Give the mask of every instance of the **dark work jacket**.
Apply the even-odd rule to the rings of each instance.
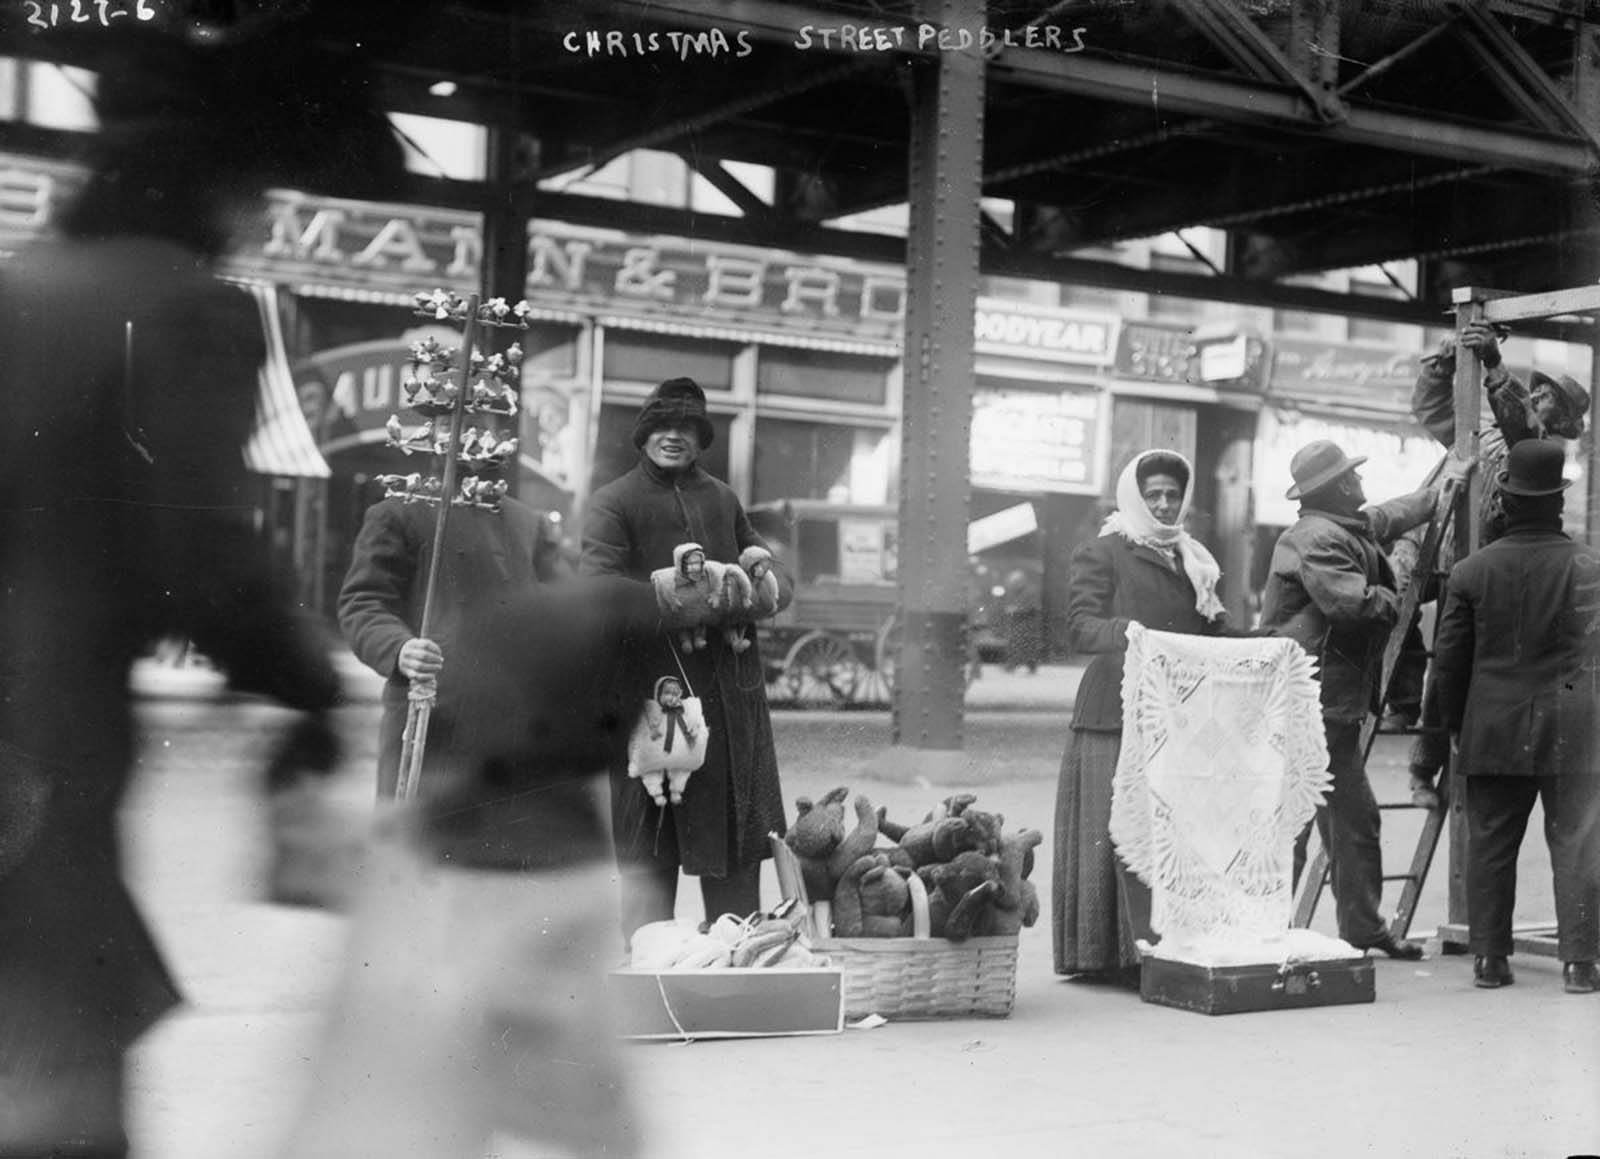
[[[682,867],[691,874],[717,876],[757,863],[768,855],[768,832],[786,833],[782,794],[756,629],[745,629],[752,646],[743,653],[732,652],[717,629],[707,631],[707,648],[686,656],[678,653],[694,695],[700,697],[711,740],[703,766],[690,777],[682,805],[668,807],[677,832]],[[734,491],[696,466],[676,477],[662,472],[642,456],[637,467],[591,495],[584,525],[580,571],[584,575],[615,575],[647,582],[653,570],[674,565],[673,548],[685,541],[700,543],[710,560],[734,564],[744,547],[769,547],[753,529]],[[661,814],[637,779],[627,777],[625,760],[612,770],[614,837],[619,858],[628,861],[647,854]],[[644,645],[655,676],[676,675],[676,633],[659,632]],[[775,565],[781,611],[792,599],[793,583],[785,568]]]
[[[1281,534],[1273,551],[1263,603],[1261,628],[1271,633],[1295,639],[1318,662],[1324,718],[1354,722],[1376,708],[1382,653],[1390,630],[1397,620],[1399,602],[1394,575],[1381,544],[1430,517],[1437,493],[1426,489],[1344,516],[1302,506],[1299,520]]]
[[[1465,775],[1529,776],[1559,774],[1596,775],[1594,743],[1600,687],[1596,680],[1600,646],[1600,556],[1556,530],[1511,523],[1501,538],[1468,557],[1452,569],[1436,638],[1434,665],[1444,723],[1461,735],[1456,769]]]
[[[1132,543],[1118,534],[1092,539],[1077,549],[1072,557],[1068,612],[1068,634],[1074,651],[1094,654],[1077,690],[1071,728],[1075,730],[1122,731],[1122,688],[1128,622],[1136,621],[1148,629],[1189,634],[1217,634],[1223,618],[1207,621],[1196,609],[1196,592],[1184,571],[1160,551]]]
[[[419,634],[438,511],[435,505],[389,498],[369,506],[353,548],[352,561],[338,597],[337,610],[341,631],[357,658],[387,680],[383,695],[386,712],[380,731],[380,770],[397,770],[408,682],[397,670],[402,645]],[[486,616],[527,587],[557,576],[557,545],[546,520],[529,506],[507,497],[497,513],[473,507],[452,507],[446,529],[445,555],[440,568],[428,636],[439,645],[445,658],[438,682],[438,704],[450,721],[464,720],[453,704],[461,679],[479,659],[454,646],[468,615]],[[430,731],[429,761],[449,759],[448,742],[435,743],[447,730]]]

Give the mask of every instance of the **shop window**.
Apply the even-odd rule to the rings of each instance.
[[[591,478],[591,488],[597,488],[625,474],[638,462],[639,452],[632,443],[632,434],[640,407],[632,404],[606,404],[601,407]],[[711,413],[710,418],[715,434],[713,446],[702,453],[698,464],[710,474],[725,481],[728,477],[731,416]]]
[[[823,400],[881,406],[886,402],[889,361],[818,350],[767,346],[760,350],[757,375],[757,391],[761,394],[785,395]]]
[[[604,378],[608,381],[622,381],[655,384],[673,377],[690,377],[706,390],[728,390],[732,385],[734,356],[737,348],[732,344],[676,336],[626,331],[614,327],[607,330],[604,345]]]
[[[546,322],[534,322],[518,339],[524,350],[524,377],[548,380],[576,378],[578,371],[578,342],[581,331],[575,326]]]
[[[852,469],[859,434],[865,434],[873,446],[882,437],[881,432],[863,432],[858,428],[846,425],[765,418],[759,418],[756,427],[756,452],[753,465],[753,494],[755,503],[783,499],[811,499],[850,498]]]

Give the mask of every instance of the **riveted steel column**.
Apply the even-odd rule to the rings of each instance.
[[[928,757],[941,753],[959,765],[965,681],[966,530],[969,508],[969,447],[974,369],[973,330],[979,275],[979,224],[985,60],[976,46],[942,51],[937,59],[911,63],[910,219],[907,246],[907,292],[900,502],[899,582],[902,629],[893,702],[893,740],[897,749],[915,751],[926,770]],[[939,0],[926,6],[927,19],[950,29],[978,27],[983,19],[983,4],[964,0]]]

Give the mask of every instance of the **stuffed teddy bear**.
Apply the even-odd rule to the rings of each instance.
[[[857,794],[853,803],[857,821],[855,829],[847,833],[844,821],[844,801],[849,795],[848,788],[838,787],[828,792],[814,806],[810,798],[796,799],[797,816],[784,839],[800,863],[802,877],[810,902],[830,901],[843,874],[856,860],[872,851],[878,836],[878,812],[867,797]]]
[[[1032,828],[1003,836],[998,860],[998,886],[984,915],[975,923],[973,933],[985,935],[1018,934],[1023,927],[1032,927],[1038,919],[1040,906],[1037,889],[1027,878],[1032,869],[1033,849],[1043,842],[1043,833]]]
[[[934,860],[947,863],[963,851],[972,850],[991,856],[999,852],[1004,816],[968,807],[956,815],[942,819],[935,824],[932,839]]]
[[[883,829],[887,836],[899,843],[914,866],[919,867],[949,860],[957,853],[968,848],[991,852],[997,847],[997,835],[990,832],[997,820],[988,814],[965,821],[961,820],[977,798],[971,794],[959,794],[948,798],[927,814],[922,822],[910,827],[892,825]],[[943,826],[944,831],[942,841],[936,845],[936,835]]]
[[[922,866],[918,871],[928,891],[931,936],[960,941],[970,936],[999,888],[999,867],[995,859],[974,850],[961,852],[950,862]]]
[[[912,924],[910,889],[904,871],[892,866],[884,852],[878,851],[858,858],[848,867],[838,884],[833,899],[833,933],[839,937],[885,937],[910,936]]]

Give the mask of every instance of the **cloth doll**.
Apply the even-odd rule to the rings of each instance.
[[[665,806],[669,792],[672,804],[680,804],[690,775],[703,762],[705,753],[705,722],[699,700],[685,696],[683,683],[677,676],[662,676],[655,684],[652,699],[646,703],[643,719],[630,738],[628,776],[639,780],[658,806]]]
[[[728,597],[727,614],[740,617],[740,622],[727,625],[724,629],[724,638],[735,652],[744,652],[751,644],[746,635],[746,622],[769,617],[777,613],[779,596],[777,577],[772,573],[772,554],[764,548],[752,545],[740,553],[738,565],[727,565],[728,580],[724,590]]]
[[[704,548],[699,543],[685,542],[673,549],[674,563],[672,567],[657,569],[650,575],[659,606],[668,626],[679,630],[679,647],[686,654],[706,646],[706,625],[716,619],[723,607],[722,584],[713,581]]]

